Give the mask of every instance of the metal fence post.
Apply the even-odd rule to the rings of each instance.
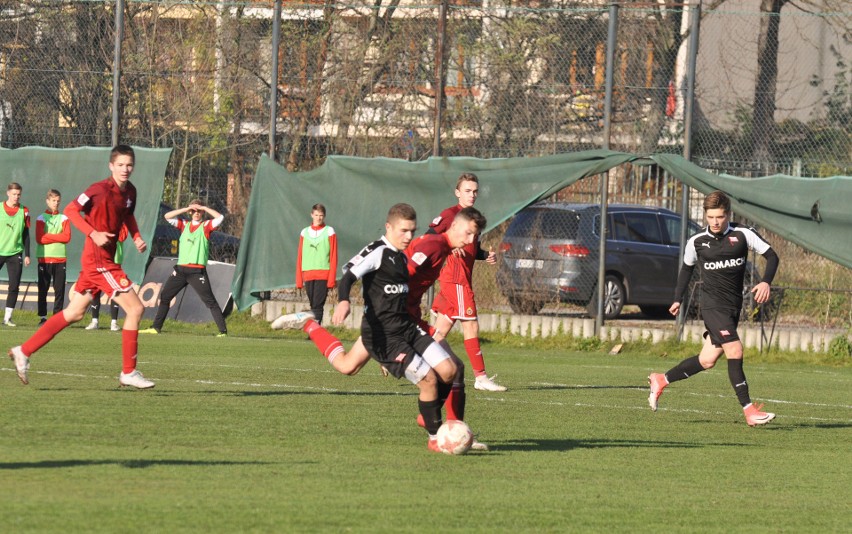
[[[271,52],[272,52],[271,63],[270,97],[269,106],[270,113],[269,132],[269,157],[276,161],[276,142],[277,124],[279,61],[278,61],[280,42],[280,32],[282,8],[282,0],[275,0],[274,7]]]
[[[693,124],[694,99],[697,58],[699,43],[699,33],[701,13],[701,4],[690,5],[690,17],[689,55],[686,82],[686,94],[684,104],[684,135],[683,158],[691,161],[692,128]],[[679,258],[682,265],[688,234],[688,224],[690,212],[689,207],[689,189],[686,185],[682,184],[681,228],[680,235],[680,247]],[[686,306],[681,306],[677,318],[677,337],[678,341],[682,340],[683,327],[686,321],[687,311]]]
[[[444,79],[443,77],[444,65],[443,57],[446,44],[446,26],[448,6],[448,0],[441,0],[437,30],[436,62],[435,69],[435,116],[434,129],[433,150],[432,157],[439,157],[441,150],[441,125],[443,113]]]
[[[119,139],[120,88],[121,68],[121,53],[124,30],[124,0],[116,0],[115,7],[115,22],[113,80],[111,135],[112,147],[118,145]]]
[[[610,146],[613,97],[615,49],[617,44],[618,3],[610,3],[606,56],[605,102],[603,134],[603,148],[608,150]],[[597,335],[601,334],[604,322],[606,283],[606,272],[605,268],[606,252],[607,205],[609,177],[608,171],[601,174],[600,195],[599,255],[597,303],[597,312],[595,320],[595,328]]]

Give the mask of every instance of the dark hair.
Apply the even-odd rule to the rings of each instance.
[[[316,203],[318,204],[313,205],[311,211],[318,211],[322,213],[324,216],[326,213],[326,209],[324,205],[320,203]]]
[[[456,218],[460,218],[469,221],[475,222],[478,231],[482,232],[487,225],[487,221],[484,215],[478,210],[472,207],[467,207],[462,209],[457,213]]]
[[[54,189],[49,189],[47,193],[47,198],[53,197],[53,196],[57,197],[61,197],[61,193],[58,190]]]
[[[723,192],[718,190],[707,195],[704,200],[703,207],[705,211],[712,209],[722,209],[726,212],[730,212],[731,208],[730,198]]]
[[[416,211],[411,205],[404,203],[399,203],[392,206],[388,212],[387,221],[388,223],[392,223],[399,219],[416,221]]]
[[[22,191],[22,187],[19,183],[15,182],[11,182],[7,187],[7,191],[13,190],[17,190]]]
[[[113,163],[117,157],[122,155],[131,157],[135,164],[135,153],[132,147],[126,145],[120,144],[113,147],[110,153],[110,157],[109,162]]]
[[[463,182],[468,181],[474,182],[478,184],[479,182],[477,175],[467,172],[469,173],[464,173],[460,175],[457,181],[456,189],[460,189],[459,188]]]

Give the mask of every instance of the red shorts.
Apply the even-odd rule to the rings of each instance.
[[[117,293],[127,292],[132,290],[133,286],[131,281],[119,265],[114,264],[108,267],[90,268],[84,267],[81,271],[75,286],[75,291],[79,293],[91,292],[93,298],[96,298],[101,291],[111,298]]]
[[[446,283],[441,285],[440,289],[433,302],[432,309],[435,312],[444,315],[453,320],[477,320],[477,314],[476,305],[473,292],[469,286],[457,284]]]

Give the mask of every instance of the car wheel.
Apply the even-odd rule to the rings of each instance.
[[[512,311],[516,313],[533,315],[539,313],[544,306],[544,302],[541,300],[523,298],[523,297],[512,296],[507,298]]]
[[[642,313],[647,316],[653,318],[672,318],[668,307],[660,305],[640,305],[639,307]]]
[[[605,319],[612,319],[618,316],[622,310],[626,300],[626,295],[624,287],[621,281],[615,275],[607,275],[605,279],[604,304],[604,315]],[[597,288],[592,293],[593,296],[587,305],[587,312],[590,317],[597,317]]]

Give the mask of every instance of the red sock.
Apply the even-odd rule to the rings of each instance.
[[[122,329],[122,343],[123,373],[126,374],[132,373],[136,368],[138,344],[138,330],[130,330]]]
[[[335,337],[313,320],[309,320],[305,325],[303,329],[309,336],[323,355],[330,361],[336,356],[344,350],[341,342]]]
[[[485,374],[485,368],[484,359],[482,355],[479,339],[477,338],[464,339],[465,349],[475,376],[480,376]]]
[[[449,394],[444,404],[447,420],[463,420],[464,418],[465,398],[464,385],[457,384],[453,384]]]
[[[57,334],[70,324],[64,317],[64,313],[60,312],[55,314],[30,337],[21,347],[24,354],[30,356],[53,339]]]

